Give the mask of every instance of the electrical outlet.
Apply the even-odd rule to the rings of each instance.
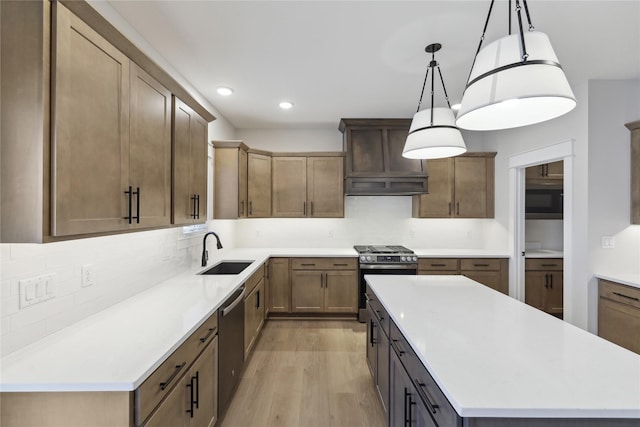
[[[602,236],[601,239],[601,248],[607,249],[611,249],[615,248],[615,236]]]
[[[94,285],[95,281],[95,269],[93,264],[86,264],[81,267],[81,287],[88,287]]]

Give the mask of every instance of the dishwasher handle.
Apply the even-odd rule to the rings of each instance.
[[[223,317],[230,313],[241,301],[242,303],[245,293],[245,289],[243,286],[242,290],[236,299],[231,303],[227,306],[222,309],[221,317],[222,316]]]

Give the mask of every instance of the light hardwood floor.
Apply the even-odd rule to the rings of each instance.
[[[386,425],[383,411],[366,363],[365,348],[365,325],[356,321],[292,320],[268,320],[255,349],[247,364],[237,391],[227,412],[220,425],[224,427],[279,426],[331,427],[336,426],[352,427],[357,426],[373,427]]]

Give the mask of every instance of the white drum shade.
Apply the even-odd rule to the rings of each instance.
[[[417,159],[432,159],[456,156],[467,151],[465,144],[460,131],[455,125],[455,119],[453,111],[448,108],[433,108],[434,115],[433,126],[431,126],[431,109],[426,109],[418,112],[414,115],[402,155],[406,158]]]
[[[572,110],[576,104],[574,95],[546,34],[534,31],[524,33],[526,50],[529,55],[526,62],[522,62],[520,42],[520,34],[509,35],[493,42],[481,49],[476,58],[461,104],[456,123],[459,128],[473,130],[492,130],[513,128],[541,122],[555,118]]]

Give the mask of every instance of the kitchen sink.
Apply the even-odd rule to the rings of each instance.
[[[233,275],[238,274],[245,270],[247,267],[253,263],[253,261],[223,261],[204,271],[198,274],[203,275]]]

